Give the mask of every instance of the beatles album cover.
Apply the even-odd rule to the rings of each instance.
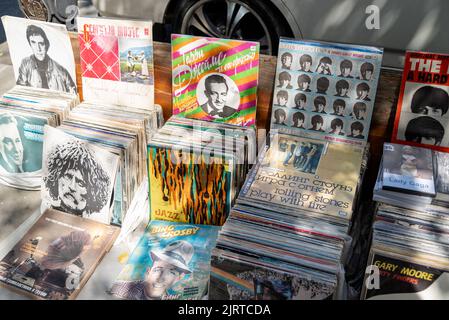
[[[48,209],[22,238],[0,262],[0,284],[36,299],[58,300],[69,299],[74,299],[87,281],[104,255],[110,248],[118,234],[119,228],[78,217],[54,210]]]
[[[259,43],[254,42],[212,38],[173,34],[171,40],[172,52],[173,114],[185,117],[216,122],[222,122],[242,126],[250,126],[255,125],[257,98],[257,92],[259,68]]]
[[[217,227],[209,226],[177,223],[161,221],[152,221],[148,226],[143,236],[134,250],[126,265],[112,286],[111,293],[121,298],[132,300],[198,300],[207,298],[210,273],[210,265],[211,251],[215,245],[218,229]]]
[[[113,189],[116,180],[119,161],[119,156],[92,144],[69,135],[60,130],[46,126],[44,130],[44,145],[42,191],[43,207],[50,208],[91,219],[107,224],[111,221]]]
[[[403,192],[421,195],[426,195],[435,196],[435,186],[432,150],[404,145],[385,143],[384,145],[382,181],[383,189]]]
[[[378,288],[367,288],[365,280],[362,296],[364,299],[377,300],[445,300],[449,299],[449,274],[446,266],[445,268],[435,266],[430,262],[420,260],[416,260],[412,257],[406,257],[391,255],[386,252],[374,250],[370,255],[369,264],[375,266],[379,269],[380,279]]]
[[[41,180],[42,157],[43,143],[43,130],[45,125],[50,124],[49,119],[42,115],[35,115],[29,112],[16,112],[12,108],[3,109],[0,104],[0,180],[4,183],[8,185],[27,190],[36,190],[40,188]]]
[[[332,141],[351,141],[362,145],[361,141],[367,141],[380,73],[383,49],[373,47],[288,39],[280,39],[273,100],[271,128],[279,129],[283,132]]]
[[[83,95],[85,101],[141,108],[151,108],[154,103],[154,77],[152,31],[152,23],[144,21],[134,21],[78,17],[78,32],[80,47],[80,55],[83,84]]]
[[[419,52],[410,51],[406,53],[400,93],[398,102],[392,137],[392,142],[424,147],[445,152],[449,152],[449,134],[447,130],[449,123],[449,116],[448,112],[449,104],[449,55],[433,53]]]
[[[148,149],[148,169],[151,219],[172,221],[197,224],[223,225],[230,211],[232,198],[233,186],[232,162],[220,156],[213,156],[203,153],[174,149],[168,146],[158,146],[149,144]]]
[[[73,52],[69,35],[64,25],[8,16],[2,16],[2,22],[5,30],[17,85],[54,90],[73,94],[77,92],[76,81],[76,67]]]

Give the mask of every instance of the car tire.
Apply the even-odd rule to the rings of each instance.
[[[174,33],[188,34],[222,38],[230,38],[242,40],[258,41],[261,45],[261,53],[271,55],[276,55],[278,50],[279,38],[282,36],[292,36],[292,32],[286,20],[274,5],[270,1],[252,0],[183,0],[176,3],[176,14],[169,13]]]

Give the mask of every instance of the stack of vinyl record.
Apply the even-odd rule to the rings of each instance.
[[[449,237],[448,164],[449,154],[424,148],[397,144],[385,143],[382,164],[379,171],[374,197],[379,202],[373,226],[373,237],[368,266],[379,271],[375,280],[374,274],[367,273],[362,298],[367,299],[445,299],[449,298],[448,281],[448,251]]]
[[[26,190],[38,190],[40,186],[42,161],[43,131],[44,125],[56,127],[66,118],[70,111],[79,101],[76,84],[75,62],[69,36],[64,26],[56,24],[28,20],[14,17],[4,16],[2,20],[8,41],[9,50],[15,76],[16,86],[6,92],[0,100],[0,132],[1,137],[0,158],[0,182],[5,185]]]
[[[254,42],[180,35],[172,35],[173,116],[167,122],[150,140],[148,147],[151,219],[194,224],[223,225],[250,167],[254,163],[257,149],[255,124],[259,60],[259,44]]]
[[[152,220],[164,220],[198,224],[222,225],[228,216],[235,197],[244,181],[246,173],[255,157],[256,135],[253,127],[237,127],[232,125],[208,122],[173,116],[167,122],[158,132],[153,135],[148,145],[148,151],[151,215]]]
[[[364,168],[361,163],[366,155],[363,147],[279,134],[273,134],[269,146],[260,156],[258,163],[252,170],[247,179],[226,223],[221,230],[213,256],[212,262],[211,299],[321,299],[342,298],[345,294],[345,282],[344,265],[351,251],[351,239],[349,232],[354,210],[357,206],[356,197]],[[291,151],[297,147],[304,148],[295,156]]]

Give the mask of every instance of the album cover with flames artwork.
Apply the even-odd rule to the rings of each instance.
[[[233,192],[233,159],[223,155],[187,150],[173,149],[169,146],[163,146],[151,143],[148,147],[148,171],[150,190],[149,194],[150,202],[151,219],[197,224],[218,225],[223,225],[230,211]]]

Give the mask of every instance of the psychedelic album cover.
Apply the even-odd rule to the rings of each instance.
[[[366,278],[362,294],[363,299],[378,300],[449,300],[449,274],[446,267],[442,268],[433,265],[429,261],[415,260],[411,257],[395,257],[381,251],[375,251],[371,253],[369,264],[379,268],[380,280],[378,289],[366,287],[367,280]]]
[[[104,255],[110,248],[118,234],[119,228],[103,224],[90,220],[63,213],[49,208],[0,262],[0,284],[36,299],[59,300],[74,299],[87,281]]]
[[[78,17],[78,29],[84,100],[88,102],[143,108],[152,108],[154,103],[154,77],[152,31],[152,23],[144,21],[134,21]]]
[[[383,189],[396,191],[400,191],[420,195],[426,195],[435,196],[435,187],[433,165],[433,159],[432,150],[404,145],[385,143],[384,145],[382,182]]]
[[[148,174],[150,188],[149,192],[151,220],[163,220],[197,224],[223,225],[230,211],[233,191],[233,161],[220,156],[211,156],[206,153],[184,151],[165,146],[148,145]]]
[[[447,132],[449,124],[449,55],[433,53],[419,52],[410,51],[406,53],[405,62],[392,137],[392,142],[423,147],[445,152],[449,152],[449,133]]]
[[[22,113],[9,109],[2,109],[0,105],[0,175],[6,175],[12,182],[14,174],[20,181],[20,176],[24,176],[30,173],[38,175],[41,173],[42,165],[42,151],[44,132],[44,126],[50,123],[48,119],[42,116],[35,116],[31,113]],[[40,185],[40,178],[37,184]]]
[[[123,299],[136,300],[198,300],[207,298],[210,273],[210,266],[211,252],[216,242],[218,227],[188,224],[189,225],[163,221],[151,221],[124,268],[112,286],[111,293]]]
[[[349,141],[359,144],[363,141],[367,141],[380,73],[381,64],[383,55],[383,49],[372,47],[321,42],[307,41],[282,38],[280,40],[273,99],[271,127],[287,133],[332,141]]]
[[[209,299],[214,300],[319,300],[332,299],[336,289],[336,284],[320,281],[309,276],[302,277],[268,268],[264,268],[254,265],[233,259],[218,257],[213,254],[211,262],[211,279]]]
[[[60,130],[47,126],[44,129],[43,165],[42,196],[44,208],[50,208],[91,219],[107,224],[111,221],[113,189],[117,175],[119,160],[119,156],[83,140],[78,139]]]
[[[263,206],[270,205],[302,211],[304,210],[344,218],[342,219],[350,221],[352,214],[353,202],[360,174],[361,164],[364,148],[340,143],[327,142],[295,136],[280,134],[276,134],[270,143],[270,147],[261,160],[258,170],[249,175],[238,199]]]
[[[217,122],[222,122],[242,126],[250,126],[255,125],[257,98],[257,92],[259,68],[259,43],[226,39],[221,39],[173,34],[171,40],[172,52],[173,114],[184,117]]]
[[[75,94],[77,92],[76,81],[76,67],[73,52],[69,35],[64,25],[8,16],[3,16],[2,21],[7,39],[9,50],[17,85],[46,89]]]

